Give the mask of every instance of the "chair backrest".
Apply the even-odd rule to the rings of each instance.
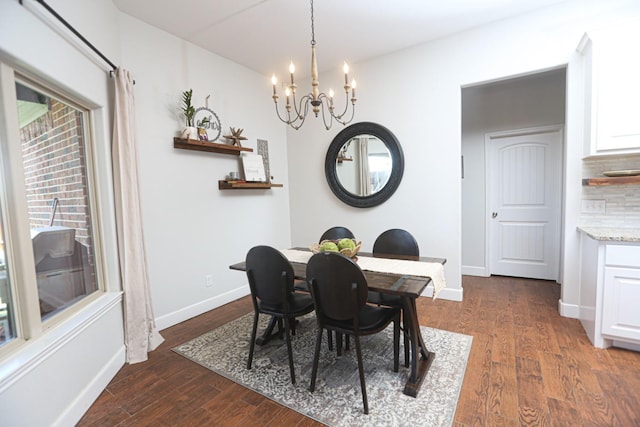
[[[329,229],[324,232],[318,241],[321,242],[324,240],[336,240],[344,238],[349,238],[354,239],[355,237],[351,231],[345,227],[340,226],[336,226]]]
[[[263,304],[273,307],[278,307],[282,305],[284,297],[283,286],[285,282],[287,287],[286,292],[287,294],[293,291],[294,279],[294,272],[292,267],[287,258],[279,251],[274,248],[267,246],[257,246],[250,249],[246,257],[246,271],[250,286],[252,295],[260,300]]]
[[[416,240],[408,231],[401,229],[391,229],[380,234],[373,244],[373,253],[376,254],[404,255],[409,256],[419,256],[419,247]]]
[[[335,252],[321,252],[312,256],[307,263],[306,275],[314,301],[316,312],[320,315],[336,320],[346,320],[354,318],[361,308],[366,304],[368,293],[367,281],[360,267],[349,258]]]

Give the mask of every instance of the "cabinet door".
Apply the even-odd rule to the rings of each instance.
[[[602,333],[610,336],[613,338],[640,340],[640,311],[638,308],[640,300],[640,269],[630,268],[605,267],[603,293],[602,320]]]
[[[610,30],[594,41],[595,54],[594,61],[596,86],[593,101],[597,103],[592,111],[597,115],[594,119],[596,124],[595,135],[595,149],[598,154],[633,152],[640,151],[640,95],[640,57],[635,53],[638,39],[640,41],[640,29],[633,27],[622,27]]]

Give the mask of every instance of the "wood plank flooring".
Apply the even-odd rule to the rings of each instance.
[[[465,276],[463,280],[464,302],[419,298],[418,311],[421,325],[472,335],[474,339],[453,426],[640,426],[640,353],[617,349],[597,349],[592,346],[578,320],[560,317],[557,310],[561,287],[553,282],[503,277],[482,278]],[[124,366],[80,421],[78,426],[209,426],[314,426],[318,423],[238,385],[172,352],[171,348],[251,311],[250,298],[244,298],[162,331],[166,340],[145,363]]]

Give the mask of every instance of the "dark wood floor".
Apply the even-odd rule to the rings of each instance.
[[[500,277],[480,278],[466,276],[463,280],[464,299],[462,303],[422,298],[418,302],[419,324],[472,335],[474,339],[453,426],[640,426],[640,353],[617,349],[594,349],[577,319],[560,318],[557,309],[561,288],[553,282]],[[124,366],[80,422],[79,426],[179,425],[190,426],[214,425],[219,426],[311,426],[317,423],[234,383],[172,352],[171,348],[251,311],[251,300],[244,298],[163,331],[166,340],[145,363]]]

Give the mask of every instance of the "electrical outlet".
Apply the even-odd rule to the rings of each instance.
[[[205,276],[205,287],[212,287],[213,285],[213,276],[210,274],[209,274]]]
[[[606,213],[606,200],[586,199],[582,199],[582,203],[581,210],[582,213],[595,214],[602,214]]]

